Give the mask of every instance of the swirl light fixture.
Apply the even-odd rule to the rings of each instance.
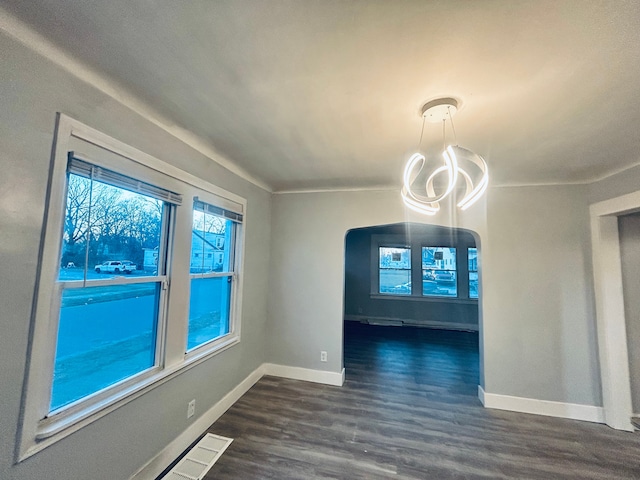
[[[461,210],[465,210],[475,203],[484,193],[488,185],[488,168],[484,159],[479,155],[463,147],[450,145],[443,147],[442,160],[428,159],[419,152],[414,153],[409,159],[405,167],[403,177],[403,186],[401,192],[404,203],[408,208],[427,215],[435,215],[440,209],[440,202],[454,192],[459,183],[464,182],[464,195],[456,204]],[[421,145],[425,122],[436,123],[443,122],[443,140],[445,140],[445,129],[447,118],[451,123],[452,129],[455,137],[455,130],[453,126],[452,117],[457,111],[459,104],[455,98],[441,98],[429,102],[423,106],[422,111],[423,122],[418,151]]]

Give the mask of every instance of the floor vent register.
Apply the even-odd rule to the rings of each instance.
[[[176,464],[174,468],[163,477],[163,480],[201,480],[224,452],[231,443],[233,439],[220,436],[208,433]]]

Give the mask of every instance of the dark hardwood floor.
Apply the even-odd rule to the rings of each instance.
[[[475,479],[595,479],[640,478],[640,435],[616,431],[604,425],[494,410],[484,409],[477,398],[478,370],[478,334],[401,327],[378,327],[347,323],[345,330],[345,354],[346,382],[342,388],[265,376],[210,428],[210,432],[234,438],[233,443],[208,473],[206,479]]]

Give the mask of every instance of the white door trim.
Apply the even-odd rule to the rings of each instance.
[[[590,205],[593,269],[598,343],[605,423],[615,429],[633,431],[633,426],[630,421],[633,411],[632,407],[627,339],[625,317],[618,216],[640,210],[640,191]]]

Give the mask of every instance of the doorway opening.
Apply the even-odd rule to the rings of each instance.
[[[594,285],[596,309],[596,322],[603,404],[605,423],[613,428],[630,431],[634,430],[632,419],[634,412],[632,397],[629,346],[627,328],[627,314],[631,315],[635,307],[629,303],[631,298],[625,299],[625,280],[623,275],[627,276],[627,290],[631,273],[627,268],[623,269],[623,258],[635,256],[635,239],[621,238],[621,233],[634,229],[635,221],[632,214],[640,212],[640,191],[590,205]]]
[[[429,388],[438,385],[450,392],[457,392],[474,404],[478,402],[477,393],[479,374],[478,302],[481,290],[478,276],[479,243],[475,234],[467,230],[425,224],[401,223],[353,229],[347,232],[345,244],[344,337],[344,361],[347,374],[384,376],[386,386]]]
[[[618,217],[621,254],[621,260],[625,317],[628,349],[632,412],[633,416],[632,422],[636,428],[640,428],[640,297],[636,294],[640,281],[640,211],[632,214],[624,215]]]

